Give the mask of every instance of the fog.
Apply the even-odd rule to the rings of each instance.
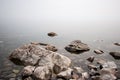
[[[79,31],[83,33],[92,33],[90,32],[98,33],[102,31],[103,33],[108,31],[109,32],[113,32],[119,34],[118,32],[120,31],[119,27],[120,25],[120,0],[0,0],[0,32],[7,33],[12,33],[23,32],[27,33],[45,31],[45,32],[50,31],[54,31],[64,33],[72,33],[79,32]]]

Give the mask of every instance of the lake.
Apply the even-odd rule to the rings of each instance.
[[[0,68],[2,72],[2,77],[9,74],[11,71],[11,69],[20,69],[20,66],[17,66],[8,60],[8,57],[13,50],[25,44],[27,44],[31,42],[41,42],[55,45],[58,49],[57,53],[58,52],[72,59],[73,65],[78,66],[84,67],[87,62],[86,61],[87,58],[91,56],[95,56],[97,58],[107,59],[108,60],[115,61],[119,68],[120,68],[120,64],[119,60],[116,60],[111,56],[109,54],[110,51],[119,51],[120,47],[113,44],[116,42],[118,42],[120,41],[119,34],[120,36],[119,28],[116,24],[112,25],[108,23],[102,23],[104,24],[98,23],[93,23],[87,24],[83,23],[77,24],[57,24],[59,23],[53,24],[54,23],[47,24],[43,23],[37,24],[33,23],[35,24],[29,23],[31,24],[25,23],[18,23],[16,24],[11,24],[1,25],[0,34]],[[88,44],[89,48],[90,46],[90,51],[79,54],[72,54],[66,51],[64,48],[66,46],[73,40],[80,40],[84,43]],[[46,34],[49,32],[52,32],[51,31],[55,32],[59,35],[54,37],[50,37]],[[104,53],[99,55],[94,53],[95,48],[96,49],[100,49],[104,51]],[[7,72],[9,73],[6,73]]]

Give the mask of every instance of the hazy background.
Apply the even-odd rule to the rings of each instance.
[[[104,33],[112,35],[117,35],[120,30],[120,0],[0,0],[0,33],[4,33],[7,34],[11,33],[16,34],[18,33],[23,34],[37,34],[41,32],[42,31],[44,32],[53,31],[66,34],[75,33],[79,33],[89,35],[98,34],[100,33],[101,35],[101,30],[103,34]]]

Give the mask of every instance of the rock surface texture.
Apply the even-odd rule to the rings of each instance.
[[[73,41],[67,46],[65,48],[67,51],[72,52],[79,53],[80,52],[89,51],[90,49],[87,44],[83,43],[79,40],[75,40]]]

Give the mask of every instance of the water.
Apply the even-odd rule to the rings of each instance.
[[[120,32],[119,28],[117,25],[113,25],[107,24],[101,25],[94,23],[89,24],[89,26],[88,28],[88,24],[81,24],[77,25],[73,24],[58,24],[58,23],[54,25],[53,24],[49,24],[49,26],[45,24],[35,24],[29,23],[31,24],[16,23],[18,24],[13,24],[1,25],[0,34],[0,67],[1,73],[4,77],[9,74],[11,74],[11,69],[18,69],[21,67],[15,65],[11,62],[10,62],[8,58],[12,51],[17,48],[25,44],[27,44],[31,42],[41,42],[55,45],[58,49],[57,53],[58,52],[70,58],[75,66],[80,66],[84,68],[85,68],[85,64],[87,63],[86,59],[90,56],[94,56],[93,55],[97,58],[101,58],[109,60],[115,61],[118,66],[119,67],[120,67],[120,63],[119,60],[116,60],[111,56],[109,54],[110,51],[119,51],[120,47],[113,44],[115,42],[120,42],[120,37],[119,39]],[[90,46],[90,51],[82,53],[83,54],[72,54],[66,51],[64,48],[67,45],[74,40],[80,40],[84,43],[88,44],[89,48]],[[47,36],[47,33],[52,31],[55,32],[59,35],[58,36],[52,37]],[[95,49],[100,49],[104,51],[105,53],[98,55],[93,52],[94,50]],[[2,78],[1,75],[0,77]]]

